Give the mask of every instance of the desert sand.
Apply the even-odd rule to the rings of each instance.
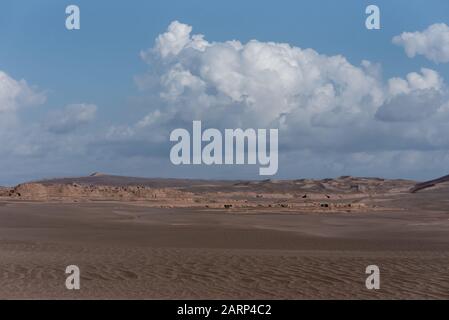
[[[345,177],[321,180],[261,181],[211,181],[131,178],[96,174],[88,177],[57,179],[31,182],[14,187],[0,189],[0,299],[94,299],[252,299],[377,299],[382,298],[441,299],[449,297],[449,181],[444,178],[423,184],[412,181]],[[65,267],[73,263],[81,268],[81,291],[68,291],[65,286]],[[365,286],[365,267],[372,264],[378,265],[381,271],[381,290],[367,290]]]

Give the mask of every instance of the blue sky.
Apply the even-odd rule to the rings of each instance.
[[[142,77],[153,68],[152,63],[141,58],[140,53],[154,46],[156,38],[175,20],[193,27],[192,34],[204,34],[206,41],[221,43],[231,40],[237,40],[244,44],[255,38],[261,43],[276,42],[303,49],[310,48],[326,56],[343,55],[351,65],[358,67],[364,59],[381,66],[382,74],[378,80],[384,87],[392,77],[406,78],[407,74],[426,68],[434,70],[447,83],[449,76],[449,63],[432,61],[421,54],[411,58],[407,56],[402,46],[392,44],[392,38],[406,32],[422,31],[436,23],[449,24],[449,2],[443,0],[421,1],[363,1],[359,0],[337,1],[198,1],[120,1],[3,0],[0,7],[0,70],[16,81],[24,79],[30,88],[45,95],[45,101],[37,103],[37,107],[16,108],[14,118],[20,128],[15,136],[32,135],[36,140],[42,127],[49,127],[48,120],[64,117],[68,105],[79,104],[95,105],[95,120],[80,132],[90,136],[78,141],[79,132],[72,132],[73,136],[53,137],[46,133],[42,139],[55,144],[62,141],[65,146],[76,140],[78,153],[67,155],[66,151],[57,148],[32,154],[23,152],[16,155],[6,148],[1,150],[4,155],[3,164],[12,169],[0,174],[0,184],[10,184],[25,180],[47,176],[68,175],[79,175],[98,170],[121,174],[149,176],[166,176],[256,178],[253,171],[228,168],[172,168],[163,152],[155,156],[150,152],[146,155],[124,152],[122,160],[108,159],[107,152],[92,156],[91,147],[97,143],[103,146],[102,137],[114,127],[132,127],[153,110],[164,108],[163,103],[148,97],[156,94],[149,89],[143,90],[136,83],[136,78]],[[422,166],[429,160],[425,158],[407,166],[398,162],[398,168],[391,168],[391,162],[375,163],[376,155],[366,155],[370,165],[357,167],[337,153],[331,155],[311,149],[305,165],[314,163],[314,158],[331,157],[324,170],[311,165],[307,170],[294,169],[296,161],[286,160],[278,175],[282,178],[295,178],[301,176],[323,177],[341,174],[395,176],[421,179],[447,173],[449,166],[445,166],[446,157],[443,142],[436,147],[432,142],[427,147],[421,140],[401,149],[400,142],[393,146],[382,145],[381,151],[439,151],[432,158],[435,162],[434,171]],[[65,29],[65,6],[75,4],[81,8],[81,30],[69,31]],[[365,7],[370,4],[377,4],[381,10],[381,30],[370,31],[365,28]],[[367,135],[366,143],[377,144],[384,136],[374,133],[378,138]],[[146,141],[140,148],[162,149],[150,141]],[[146,139],[141,136],[130,141],[120,141],[131,146]],[[349,147],[354,152],[372,152],[354,146]],[[286,149],[295,149],[293,143],[285,142]],[[432,127],[432,122],[421,124],[426,128]],[[144,133],[151,136],[153,128]],[[444,135],[444,131],[431,134]],[[165,70],[158,75],[163,77]]]

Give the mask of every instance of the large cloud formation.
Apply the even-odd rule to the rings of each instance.
[[[304,49],[282,43],[251,41],[243,44],[238,41],[208,42],[203,35],[192,35],[192,26],[173,21],[166,32],[157,37],[155,45],[140,54],[150,67],[149,72],[137,79],[139,87],[153,96],[149,114],[135,125],[115,133],[117,138],[121,136],[142,136],[152,132],[154,141],[165,141],[169,130],[178,127],[188,127],[192,120],[201,119],[207,127],[227,128],[280,128],[281,152],[312,151],[316,156],[328,152],[348,154],[364,152],[368,153],[404,150],[422,151],[432,149],[442,149],[448,146],[446,139],[435,139],[438,135],[448,136],[449,132],[444,122],[448,119],[447,88],[438,72],[424,68],[417,72],[411,72],[404,78],[397,77],[384,81],[381,76],[381,66],[364,60],[359,66],[351,64],[343,55],[327,56],[310,49]]]
[[[449,26],[443,23],[438,23],[430,26],[422,32],[405,32],[393,38],[393,43],[400,46],[404,47],[406,54],[410,57],[414,57],[417,55],[423,55],[430,60],[437,63],[445,63],[449,62]]]
[[[149,90],[159,91],[163,105],[153,114],[166,122],[176,120],[189,121],[193,118],[202,118],[212,125],[247,126],[273,126],[288,125],[288,118],[294,121],[294,126],[338,126],[341,119],[336,119],[336,114],[346,114],[344,122],[348,123],[356,116],[373,114],[384,99],[384,92],[375,74],[368,71],[370,66],[367,61],[363,67],[352,66],[343,56],[329,56],[322,55],[311,49],[302,49],[285,44],[259,42],[254,40],[245,44],[235,41],[208,43],[202,35],[191,35],[191,27],[175,21],[169,27],[167,32],[159,36],[154,47],[142,53],[142,57],[152,67],[152,72],[146,79],[141,79],[141,85],[145,86],[145,80],[153,85]],[[149,77],[157,80],[148,81]]]

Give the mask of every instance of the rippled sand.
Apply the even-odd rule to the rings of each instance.
[[[449,216],[444,213],[379,212],[368,214],[281,215],[268,212],[248,215],[190,209],[158,209],[111,203],[67,204],[32,203],[1,203],[0,208],[0,298],[197,298],[225,299],[240,298],[311,299],[332,298],[449,298]],[[81,291],[68,291],[65,287],[65,267],[73,263],[81,268]],[[381,290],[371,291],[365,288],[365,267],[371,264],[377,264],[381,270]]]

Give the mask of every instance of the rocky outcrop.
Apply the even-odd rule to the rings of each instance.
[[[405,180],[392,180],[373,178],[359,178],[347,176],[334,179],[315,180],[311,179],[288,180],[230,181],[171,179],[158,179],[112,176],[98,173],[86,177],[51,179],[21,184],[13,188],[0,189],[1,200],[55,201],[77,202],[82,201],[104,201],[145,202],[145,205],[165,207],[197,207],[210,209],[249,210],[264,208],[274,211],[309,212],[319,212],[360,211],[380,206],[372,198],[387,195],[406,193],[414,186],[416,182]]]
[[[26,200],[80,200],[84,199],[91,200],[118,200],[127,201],[176,199],[186,201],[190,201],[192,196],[190,193],[166,188],[158,189],[140,186],[106,186],[82,185],[74,183],[70,184],[49,184],[45,185],[40,183],[28,183],[21,184],[9,190],[8,196],[12,198],[18,198]]]

